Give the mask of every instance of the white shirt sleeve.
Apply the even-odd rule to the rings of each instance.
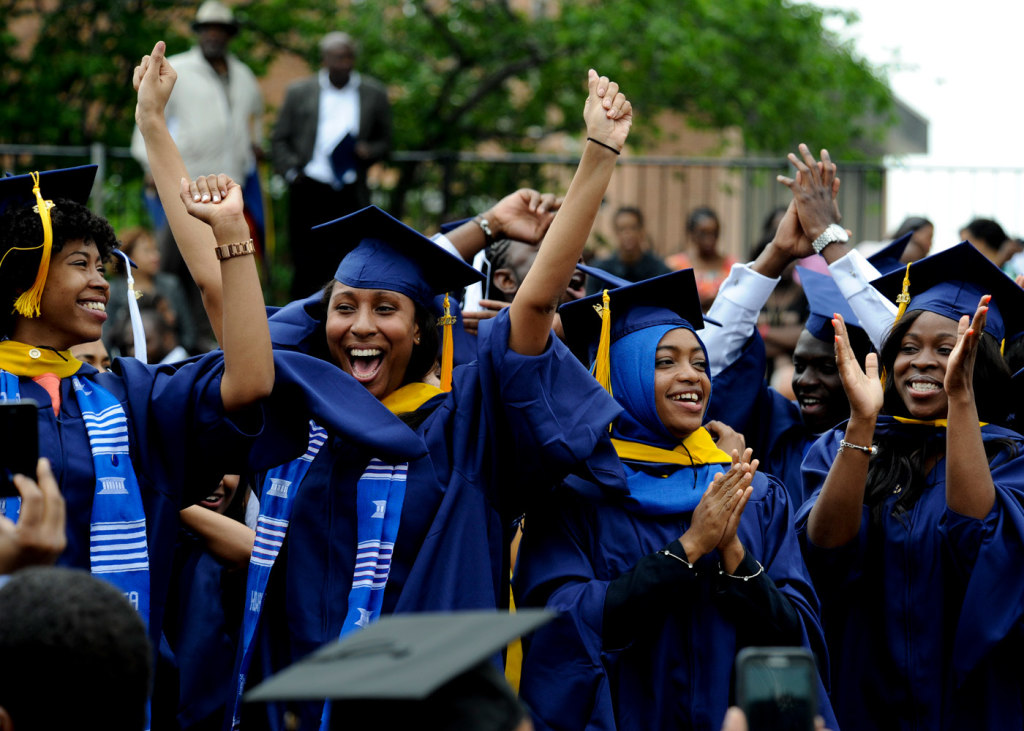
[[[880,276],[878,271],[858,250],[853,250],[828,266],[836,283],[876,349],[880,351],[881,346],[893,323],[898,308],[871,285],[870,281]]]
[[[701,338],[708,352],[712,374],[718,373],[736,360],[756,327],[758,315],[779,282],[781,278],[770,278],[755,272],[748,264],[738,263],[733,265],[729,275],[722,284],[712,306],[707,314],[711,318],[721,323],[721,326],[707,324],[701,334]]]
[[[478,281],[466,287],[464,301],[460,304],[463,312],[476,311],[480,309],[479,303],[483,296],[482,286]],[[444,234],[439,233],[432,235],[431,240],[446,251],[461,260],[461,255],[452,242]],[[483,249],[474,257],[473,266],[480,271],[485,256]]]

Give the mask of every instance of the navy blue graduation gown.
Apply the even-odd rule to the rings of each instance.
[[[232,703],[234,667],[245,591],[245,571],[227,568],[205,549],[200,539],[183,529],[179,534],[179,541],[174,560],[174,574],[164,632],[177,680],[168,690],[177,689],[177,694],[168,701],[164,721],[170,729],[176,724],[183,729],[220,729],[224,721],[225,705]]]
[[[745,435],[746,446],[752,448],[754,457],[760,460],[760,471],[777,477],[788,489],[793,506],[801,506],[808,493],[803,489],[801,466],[804,456],[816,438],[803,424],[798,405],[769,386],[765,380],[766,358],[764,344],[760,334],[755,331],[737,360],[712,377],[712,395],[706,415],[706,420],[719,420]]]
[[[507,311],[482,325],[478,341],[479,361],[454,369],[453,390],[420,407],[432,412],[415,431],[426,447],[425,455],[410,461],[403,510],[381,613],[506,607],[508,602],[508,554],[513,519],[523,511],[527,496],[548,490],[572,470],[587,475],[617,461],[607,438],[607,426],[621,410],[560,341],[552,337],[544,354],[524,357],[507,349],[509,322]],[[257,637],[257,650],[249,676],[250,684],[285,667],[338,636],[345,617],[355,560],[356,534],[356,484],[374,451],[353,436],[333,436],[319,453],[299,487],[285,543],[270,578]],[[243,707],[243,729],[280,724],[278,711]],[[321,704],[304,704],[298,710],[304,727],[317,728]],[[346,403],[337,403],[338,412],[358,431],[361,415]],[[272,337],[294,337],[301,329],[277,328],[272,320]],[[348,378],[330,363],[321,364]],[[302,314],[293,308],[284,316]]]
[[[680,575],[670,599],[655,602],[628,642],[610,638],[604,614],[610,584],[651,554],[673,544],[687,528],[692,513],[650,517],[628,511],[607,482],[603,495],[572,478],[549,500],[527,514],[514,583],[518,605],[545,606],[561,611],[560,616],[525,640],[521,695],[533,712],[538,729],[718,729],[733,698],[732,683],[735,654],[743,645],[743,622],[730,617],[710,579]],[[737,531],[749,557],[756,559],[797,614],[804,645],[812,649],[826,666],[824,641],[818,618],[818,603],[800,553],[786,491],[776,479],[757,473],[753,491]],[[698,572],[718,575],[717,557],[708,554],[696,564]],[[832,720],[827,698],[821,708],[827,720]]]
[[[1014,445],[998,453],[990,464],[997,497],[992,512],[982,520],[967,518],[948,509],[945,498],[945,459],[939,461],[928,475],[928,486],[909,510],[896,508],[898,493],[885,498],[877,526],[872,524],[865,506],[860,533],[849,545],[823,550],[806,542],[806,523],[844,434],[842,427],[824,434],[811,449],[805,463],[805,482],[815,492],[797,515],[797,524],[819,595],[831,653],[835,709],[843,729],[1010,729],[1024,726],[1024,675],[1020,660],[1024,645],[1020,622],[1024,604],[1024,437],[992,424],[982,428],[983,440],[1008,439]],[[874,442],[924,434],[944,445],[945,429],[902,424],[880,416]]]
[[[179,509],[206,496],[224,473],[240,471],[248,462],[253,437],[246,430],[258,432],[263,426],[259,407],[231,419],[224,411],[219,389],[224,360],[219,351],[181,366],[146,366],[133,359],[115,359],[111,372],[101,374],[85,363],[75,375],[97,383],[119,400],[127,417],[132,464],[141,489],[146,520],[150,567],[150,635],[155,649],[159,644],[179,524]],[[67,547],[57,564],[89,570],[89,529],[96,482],[87,431],[69,378],[62,378],[60,416],[55,416],[48,392],[29,378],[19,378],[20,396],[38,401],[39,454],[49,459],[67,505]]]

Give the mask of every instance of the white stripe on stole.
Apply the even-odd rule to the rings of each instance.
[[[92,546],[92,553],[105,553],[111,551],[122,551],[135,548],[145,548],[145,541],[137,541],[132,544],[118,544],[111,546]]]
[[[114,573],[123,572],[145,571],[149,569],[149,562],[142,562],[99,566],[93,565],[91,571],[94,574]]]
[[[278,519],[260,515],[258,518],[258,523],[264,523],[281,527],[288,527],[288,521],[286,520]]]

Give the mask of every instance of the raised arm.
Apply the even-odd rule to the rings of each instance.
[[[990,296],[986,295],[981,300],[972,321],[965,314],[958,323],[957,342],[947,362],[944,385],[948,398],[946,452],[946,499],[948,507],[959,514],[978,519],[986,518],[995,503],[995,490],[980,428],[973,386],[973,374],[979,340],[983,334]]]
[[[625,143],[632,121],[632,105],[618,90],[618,85],[590,70],[588,78],[588,96],[584,110],[588,141],[585,145],[582,157],[559,212],[552,223],[533,265],[516,294],[510,309],[510,324],[509,347],[516,352],[528,355],[540,354],[546,346],[559,299],[571,280],[589,234],[616,163],[619,151]]]
[[[159,197],[175,240],[185,262],[202,295],[205,310],[218,343],[224,344],[222,327],[223,317],[223,287],[214,251],[216,243],[212,229],[200,220],[189,215],[179,199],[179,183],[182,178],[190,178],[187,169],[167,126],[164,110],[176,80],[176,73],[165,57],[165,43],[159,40],[154,47],[152,54],[144,57],[134,71],[133,84],[139,95],[135,113],[137,126],[142,135],[151,171]],[[238,240],[249,239],[248,228]],[[215,192],[218,200],[221,193]]]
[[[223,284],[223,316],[221,330],[221,345],[224,352],[224,369],[220,389],[225,411],[235,411],[271,394],[274,381],[273,357],[264,301],[252,250],[239,256],[234,252],[219,262],[219,278]],[[249,229],[243,215],[242,192],[240,186],[225,175],[211,176],[196,179],[190,183],[184,178],[180,179],[179,198],[186,212],[209,227],[216,241],[210,243],[209,253],[216,260],[213,247],[240,243],[249,240]]]
[[[834,461],[819,495],[808,517],[807,537],[812,543],[823,548],[838,547],[852,541],[860,529],[870,455],[862,448],[841,448]],[[851,414],[843,439],[850,444],[865,448],[871,448],[877,417],[883,404],[883,393],[878,374],[878,361],[876,353],[867,354],[864,371],[860,368],[849,342],[849,338],[843,318],[837,315],[833,322],[836,332],[836,358],[843,384],[850,402]]]
[[[511,239],[537,245],[543,238],[561,204],[561,200],[551,193],[541,193],[535,190],[522,188],[506,196],[488,210],[449,232],[446,237],[465,261],[472,262],[477,253],[489,245],[485,227],[489,229],[494,240]]]

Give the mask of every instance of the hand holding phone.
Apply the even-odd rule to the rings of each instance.
[[[0,574],[5,574],[25,566],[53,564],[66,547],[66,519],[65,504],[58,485],[51,470],[48,460],[40,458],[35,469],[26,474],[19,474],[15,481],[22,502],[20,515],[17,524],[0,515]],[[36,475],[35,481],[30,475]]]
[[[13,474],[22,474],[32,477],[36,475],[36,467],[38,456],[38,404],[31,399],[0,401],[0,497],[18,497],[19,494],[12,481]]]
[[[813,731],[819,703],[816,665],[810,652],[804,648],[792,647],[751,647],[741,650],[737,657],[737,702],[745,713],[750,731]]]

